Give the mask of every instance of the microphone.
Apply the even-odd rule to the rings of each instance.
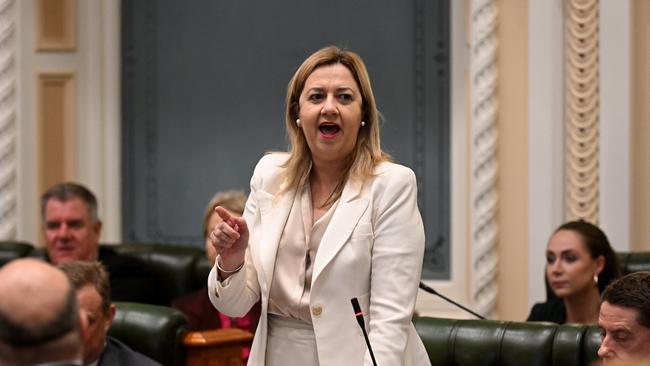
[[[365,326],[363,315],[357,298],[352,298],[351,301],[355,315],[357,321],[362,330],[372,361],[374,366],[378,366],[377,365],[371,345],[366,331]]]
[[[441,294],[432,288],[428,286],[422,282],[419,283],[419,288],[420,288],[426,292],[430,293],[439,297],[461,309],[469,313],[482,320],[483,320],[487,319],[485,317],[475,312],[460,304]]]

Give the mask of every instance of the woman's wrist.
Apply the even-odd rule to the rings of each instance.
[[[240,265],[237,266],[233,269],[224,268],[224,266],[220,263],[221,259],[220,255],[217,255],[215,262],[217,268],[220,272],[228,275],[233,274],[240,271],[243,268],[244,262],[243,260]]]

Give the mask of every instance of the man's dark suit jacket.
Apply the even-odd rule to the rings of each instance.
[[[118,340],[109,336],[107,339],[107,344],[98,362],[98,366],[161,366],[159,363],[138,352],[134,351],[126,345]]]

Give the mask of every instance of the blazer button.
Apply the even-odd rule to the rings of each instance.
[[[317,305],[312,307],[312,314],[315,316],[320,316],[322,312],[322,307],[319,305]]]

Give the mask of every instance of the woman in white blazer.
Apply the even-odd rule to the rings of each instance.
[[[410,169],[390,162],[390,157],[380,149],[378,114],[365,64],[357,54],[327,46],[308,57],[298,69],[289,84],[287,96],[286,125],[291,144],[289,152],[265,155],[257,165],[251,180],[251,191],[243,217],[238,217],[221,208],[215,209],[224,221],[213,228],[210,237],[219,255],[208,279],[209,296],[216,309],[230,316],[242,316],[261,298],[262,312],[249,358],[249,365],[372,365],[372,361],[350,301],[356,297],[361,305],[370,342],[378,365],[430,365],[427,353],[411,322],[420,277],[424,247],[424,230],[417,204],[416,177]]]

